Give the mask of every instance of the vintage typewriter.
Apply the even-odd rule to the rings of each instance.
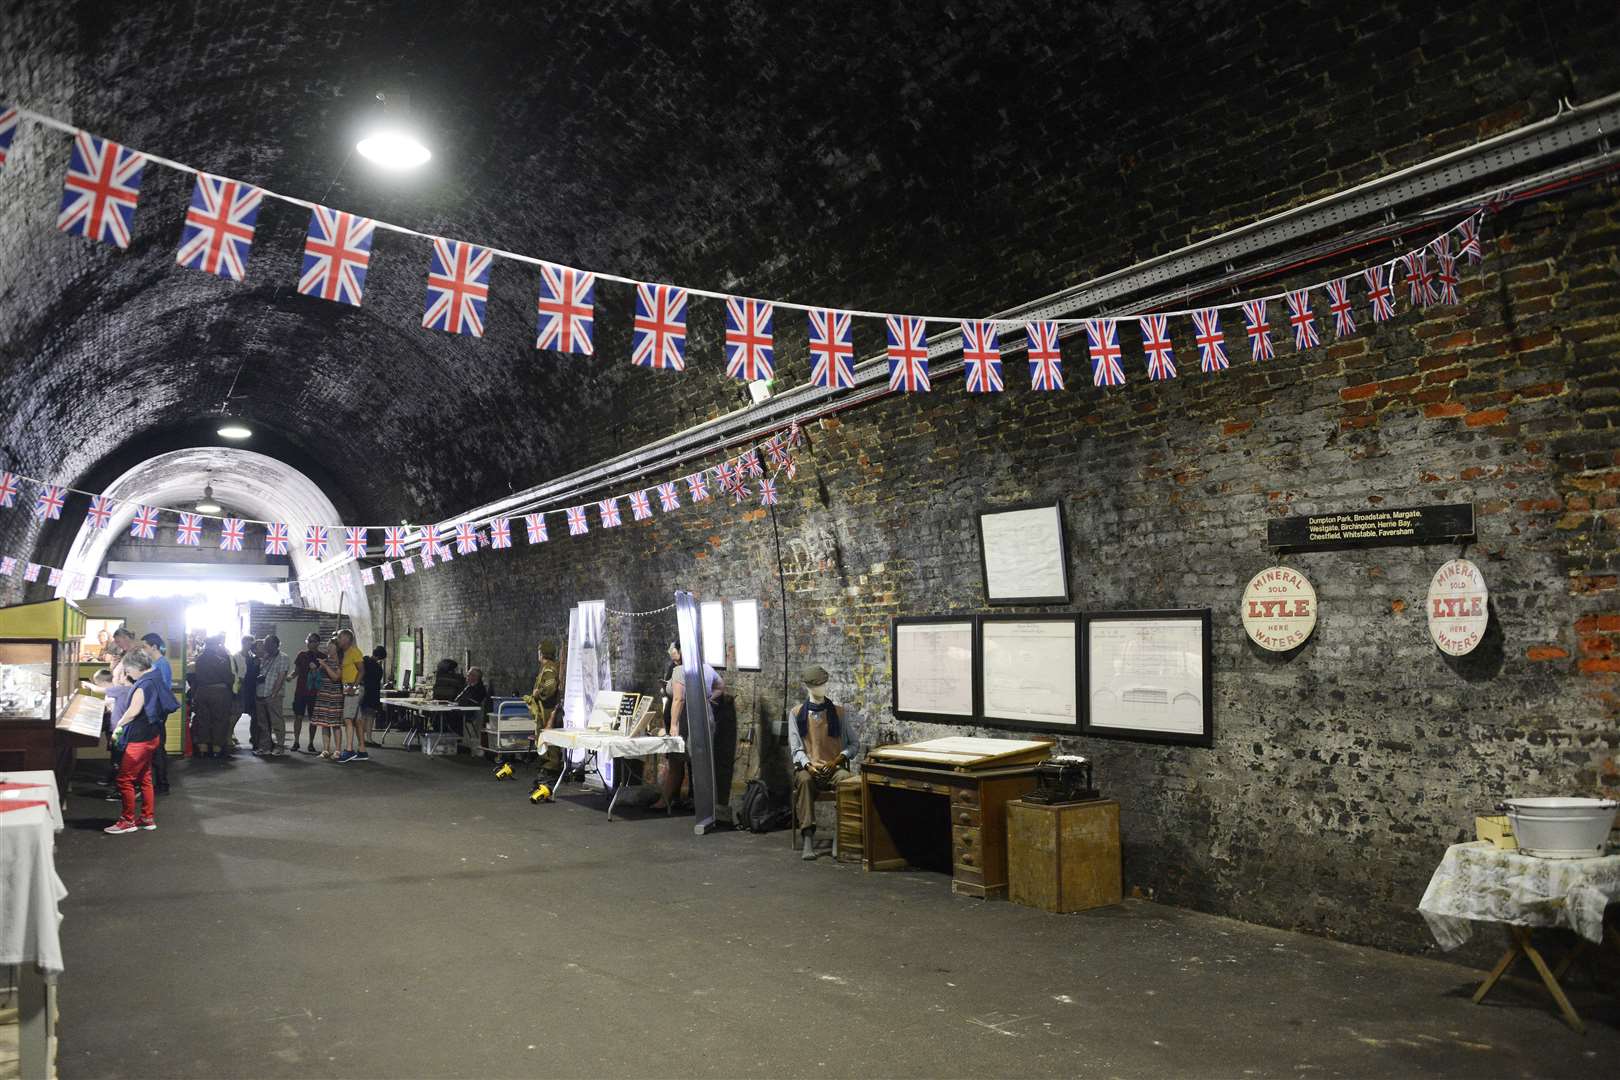
[[[1092,763],[1086,757],[1074,755],[1062,755],[1049,758],[1036,766],[1036,787],[1023,796],[1023,802],[1049,805],[1093,800],[1102,797],[1093,785]]]

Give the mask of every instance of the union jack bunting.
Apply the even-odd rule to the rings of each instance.
[[[1299,290],[1286,293],[1286,302],[1289,309],[1289,321],[1294,333],[1296,351],[1304,351],[1320,345],[1320,337],[1314,325],[1314,315],[1310,302],[1308,290]]]
[[[436,238],[433,242],[424,313],[422,324],[424,328],[479,337],[483,335],[485,309],[489,294],[489,278],[494,256],[492,250],[467,243]]]
[[[1393,317],[1395,313],[1393,291],[1386,281],[1385,266],[1380,265],[1366,269],[1363,275],[1367,285],[1372,317],[1375,323],[1387,321]]]
[[[1115,319],[1087,320],[1085,324],[1093,370],[1093,386],[1107,386],[1124,385],[1125,377],[1121,362],[1121,351],[1117,338],[1117,323]]]
[[[9,107],[0,107],[0,168],[4,167],[7,158],[19,124],[19,111],[15,106]]]
[[[677,488],[675,482],[666,482],[658,484],[657,488],[660,499],[660,507],[663,512],[670,512],[680,508],[680,502]]]
[[[0,507],[11,508],[15,506],[15,501],[19,491],[19,480],[16,474],[10,472],[0,471]]]
[[[1426,251],[1408,252],[1402,256],[1411,306],[1427,308],[1436,300],[1432,285],[1432,272],[1428,269]]]
[[[202,516],[196,513],[182,512],[179,515],[179,522],[176,528],[176,539],[178,544],[182,546],[199,546],[202,532]]]
[[[589,531],[586,516],[585,506],[578,506],[567,509],[566,514],[570,535],[582,535]]]
[[[1439,257],[1439,268],[1435,275],[1438,286],[1438,299],[1442,304],[1457,304],[1459,300],[1458,288],[1459,278],[1456,266],[1456,256],[1444,251]]]
[[[1461,242],[1458,254],[1463,257],[1471,264],[1477,264],[1482,261],[1482,244],[1479,235],[1479,227],[1481,220],[1477,215],[1463,221],[1459,227]]]
[[[1246,322],[1245,330],[1250,340],[1252,358],[1257,361],[1267,361],[1274,358],[1274,350],[1270,335],[1270,328],[1267,311],[1268,301],[1262,299],[1244,302],[1242,306]]]
[[[478,546],[478,535],[476,527],[470,523],[461,523],[456,526],[455,532],[456,554],[465,554],[476,553]]]
[[[345,527],[345,537],[344,544],[347,554],[357,559],[365,556],[368,544],[368,530],[364,527]]]
[[[441,562],[451,562],[454,558],[451,547],[446,544],[439,546],[436,550],[436,555]]]
[[[889,389],[907,392],[927,392],[931,390],[925,323],[922,319],[905,316],[888,316],[886,320],[887,334],[887,350],[890,372]]]
[[[490,523],[489,546],[493,549],[508,549],[512,547],[510,519],[503,517],[497,517]]]
[[[621,523],[621,514],[618,503],[618,497],[599,501],[598,506],[600,522],[603,528],[609,528],[618,527]]]
[[[707,500],[709,496],[707,471],[688,475],[686,481],[689,488],[689,493],[694,503]]]
[[[630,493],[629,497],[634,520],[644,520],[652,516],[652,511],[649,498],[645,489]]]
[[[1061,350],[1057,322],[1029,322],[1025,326],[1028,344],[1028,358],[1032,389],[1038,391],[1052,391],[1064,389]]]
[[[109,140],[102,139],[81,131],[75,137],[57,221],[58,228],[65,232],[127,248],[146,157]]]
[[[306,527],[304,538],[304,549],[307,556],[319,559],[326,558],[330,545],[330,533],[328,527],[312,525]]]
[[[536,348],[588,355],[593,355],[594,303],[595,274],[542,263],[540,288],[537,301],[538,323]]]
[[[242,551],[245,537],[245,524],[243,519],[231,518],[223,518],[222,523],[220,545],[220,549],[226,551]]]
[[[968,393],[988,393],[1004,391],[1000,345],[996,324],[990,321],[974,321],[961,324],[966,383]]]
[[[37,582],[42,567],[38,564],[31,562],[27,562],[24,574],[24,580],[31,582]]]
[[[408,576],[413,574],[415,570],[415,557],[407,555],[400,563],[403,574]]]
[[[285,523],[275,522],[269,522],[266,526],[266,534],[264,548],[266,555],[288,555],[290,551],[290,543],[289,528]]]
[[[1195,331],[1195,342],[1200,352],[1200,370],[1207,374],[1227,369],[1229,364],[1219,320],[1219,309],[1212,308],[1192,312]]]
[[[1138,319],[1143,339],[1143,347],[1147,362],[1147,369],[1150,380],[1155,381],[1174,378],[1178,375],[1173,360],[1172,345],[1167,328],[1167,315],[1150,315]]]
[[[90,506],[86,515],[86,524],[93,529],[101,529],[108,525],[113,514],[114,502],[108,497],[101,495],[92,496]]]
[[[774,479],[764,477],[760,482],[761,504],[768,506],[778,505],[778,496]]]
[[[734,463],[727,461],[716,467],[720,485],[724,491],[732,491],[741,482],[740,471]]]
[[[845,389],[854,387],[853,363],[852,320],[850,314],[824,309],[813,309],[808,312],[809,334],[809,348],[812,361],[811,381],[814,386],[835,389]]]
[[[36,498],[33,511],[34,515],[42,520],[59,520],[65,503],[66,497],[65,488],[59,485],[43,485]]]
[[[434,567],[437,556],[436,550],[431,546],[423,545],[417,556],[423,569],[428,569]]]
[[[746,382],[772,378],[774,353],[773,340],[774,306],[769,302],[731,297],[727,299],[724,343],[728,376]]]
[[[372,587],[375,583],[373,568],[367,567],[360,570],[360,576],[363,586],[368,587]]]
[[[385,561],[380,568],[380,573],[382,581],[390,581],[395,579],[395,573],[392,561]]]
[[[751,449],[739,459],[739,463],[752,477],[763,477],[765,472],[757,450]]]
[[[544,515],[535,513],[525,515],[527,539],[530,544],[545,543],[548,539],[548,530]]]
[[[245,280],[245,267],[255,232],[256,220],[263,198],[262,190],[233,180],[198,173],[184,222],[183,232],[176,258],[177,265],[200,270],[239,282]]]
[[[790,447],[797,447],[803,444],[805,437],[800,423],[796,420],[789,426],[787,444]]]
[[[783,466],[789,457],[789,453],[778,435],[767,441],[765,448],[774,466],[779,467]]]
[[[637,297],[633,329],[632,364],[657,369],[684,370],[688,297],[687,291],[673,286],[641,284],[637,286]]]
[[[4,576],[9,577],[14,575],[18,564],[15,556],[5,556],[0,558],[0,576]]]
[[[409,539],[409,528],[404,526],[386,527],[384,531],[384,556],[391,559],[403,557],[406,545]]]
[[[1340,339],[1355,335],[1356,327],[1352,303],[1349,297],[1349,278],[1345,277],[1334,281],[1330,281],[1327,285],[1330,301],[1330,309],[1335,321],[1335,336]]]
[[[424,548],[431,551],[440,546],[444,538],[436,525],[424,525],[421,531],[420,539]]]
[[[301,276],[297,287],[300,294],[360,306],[376,225],[372,220],[318,206],[313,209],[307,234]]]
[[[63,578],[63,571],[59,568],[49,568],[48,581],[48,585],[53,588],[61,585]]]
[[[131,523],[129,535],[135,538],[144,539],[155,539],[159,518],[159,511],[153,506],[139,505]]]

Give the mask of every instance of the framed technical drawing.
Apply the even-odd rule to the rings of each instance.
[[[1081,720],[1080,645],[1080,618],[1077,614],[1019,615],[980,615],[979,668],[977,677],[981,698],[981,721],[986,724],[1060,733],[1079,734]]]
[[[987,604],[994,605],[1067,604],[1070,599],[1066,560],[1066,543],[1060,502],[979,511],[977,519]]]
[[[1099,612],[1084,615],[1081,669],[1085,706],[1080,733],[1088,735],[1211,747],[1214,743],[1211,660],[1211,614],[1209,609],[1176,610]]]
[[[891,653],[893,712],[900,719],[953,723],[972,722],[976,714],[975,653],[975,619],[971,616],[940,616],[932,617],[896,617],[891,620]]]

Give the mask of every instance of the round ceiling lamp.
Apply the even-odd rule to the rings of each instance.
[[[194,508],[196,512],[206,514],[218,514],[222,511],[222,507],[214,501],[213,492],[211,484],[205,484],[202,498],[196,503]]]
[[[235,440],[244,440],[252,436],[252,430],[239,421],[228,421],[220,426],[217,430],[217,434],[223,438]]]
[[[373,127],[356,143],[356,152],[384,169],[395,171],[403,171],[419,167],[431,159],[432,153],[411,131],[405,119],[409,104],[408,95],[384,91],[377,94],[377,100],[382,103],[381,115],[373,118]]]

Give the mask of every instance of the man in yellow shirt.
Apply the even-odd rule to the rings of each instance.
[[[365,745],[362,721],[360,717],[361,679],[363,656],[356,644],[353,632],[346,628],[339,631],[336,638],[338,660],[344,692],[342,749],[335,761],[339,763],[371,761]]]

